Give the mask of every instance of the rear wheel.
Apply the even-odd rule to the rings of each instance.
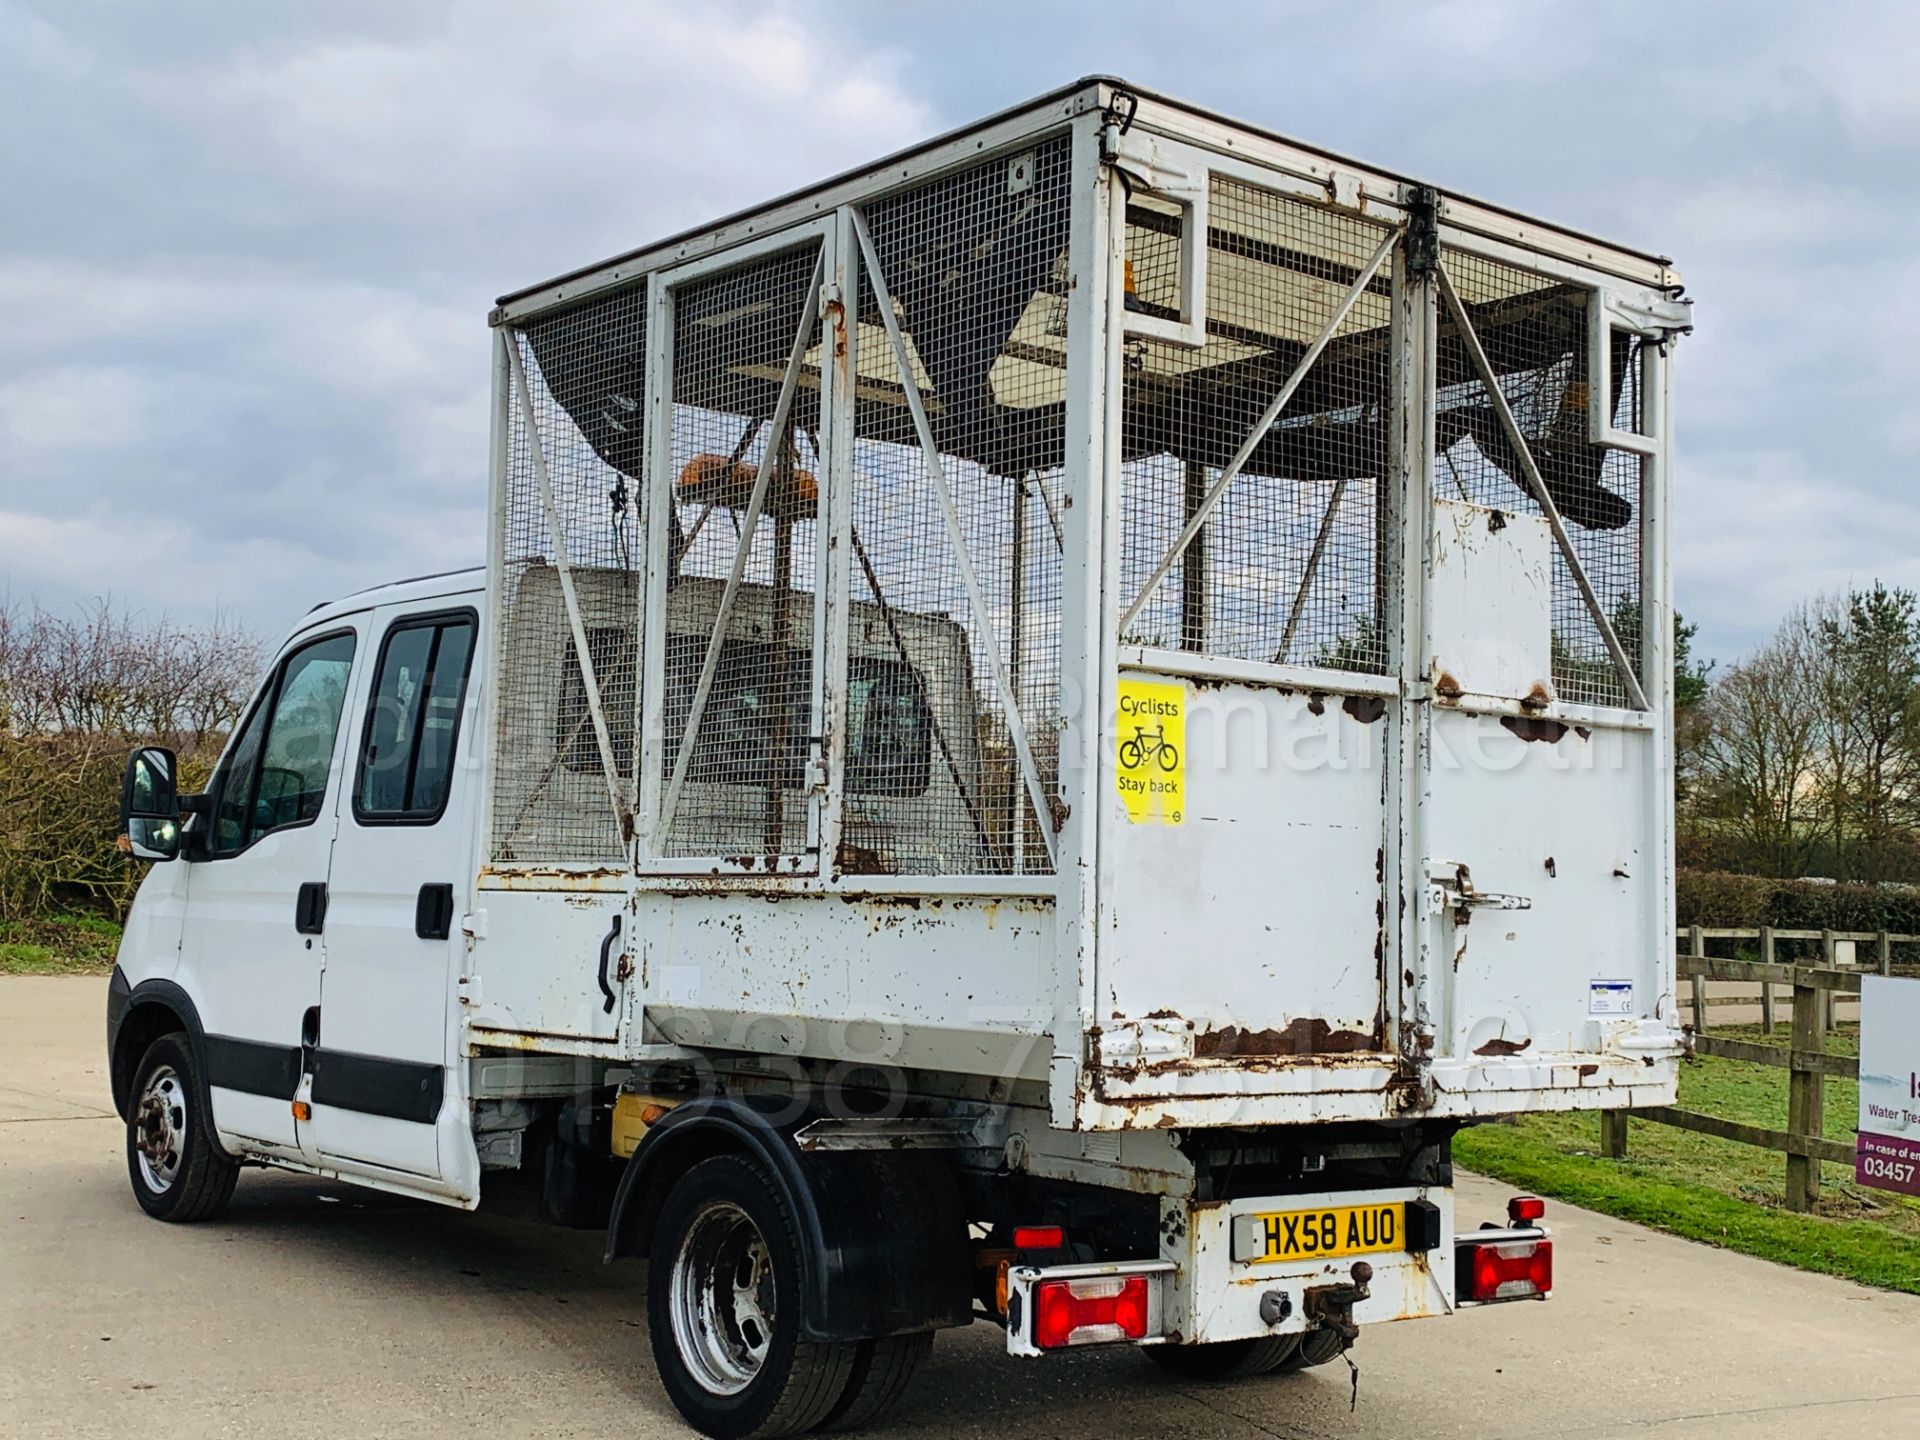
[[[669,1192],[656,1225],[650,1255],[648,1308],[653,1355],[669,1397],[693,1427],[720,1440],[793,1435],[822,1423],[846,1395],[861,1345],[812,1343],[800,1339],[799,1236],[783,1196],[759,1165],[740,1155],[723,1155],[703,1161],[688,1171]]]
[[[824,1432],[851,1432],[872,1423],[890,1412],[905,1393],[912,1378],[932,1348],[933,1332],[922,1333],[860,1342],[849,1379],[840,1399],[817,1428]]]
[[[1296,1368],[1290,1364],[1301,1350],[1301,1335],[1283,1335],[1191,1345],[1160,1345],[1145,1347],[1143,1352],[1160,1368],[1183,1379],[1199,1381],[1224,1381],[1251,1378],[1285,1368]]]
[[[238,1165],[219,1151],[212,1135],[211,1119],[193,1055],[184,1036],[172,1032],[156,1039],[136,1066],[126,1122],[126,1153],[129,1176],[136,1198],[147,1214],[162,1220],[185,1224],[215,1217],[227,1206],[237,1179]]]
[[[1306,1332],[1298,1338],[1300,1342],[1293,1354],[1286,1357],[1277,1367],[1284,1373],[1326,1364],[1338,1358],[1348,1347],[1338,1332],[1324,1327]]]

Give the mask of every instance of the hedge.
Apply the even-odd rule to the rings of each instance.
[[[1679,926],[1793,929],[1886,932],[1920,935],[1920,887],[1792,880],[1708,870],[1682,869],[1676,875],[1676,916]]]

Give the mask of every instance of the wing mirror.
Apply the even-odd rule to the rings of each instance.
[[[163,747],[143,747],[130,754],[124,775],[120,809],[120,849],[138,859],[153,861],[171,861],[179,855],[181,841],[181,806],[177,786],[177,766],[174,752]]]

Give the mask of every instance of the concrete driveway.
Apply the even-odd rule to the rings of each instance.
[[[103,1055],[103,981],[0,977],[0,1436],[58,1436],[666,1436],[686,1433],[660,1391],[646,1351],[641,1265],[601,1266],[597,1237],[484,1218],[287,1175],[248,1172],[224,1220],[191,1228],[145,1220],[127,1190],[120,1123],[110,1115]],[[1355,1411],[1345,1365],[1222,1387],[1170,1384],[1133,1352],[1084,1352],[1042,1362],[1012,1363],[988,1326],[942,1335],[906,1402],[880,1435],[1015,1437],[1221,1436],[1382,1437],[1861,1437],[1910,1433],[1920,1422],[1920,1300],[1770,1266],[1555,1204],[1557,1298],[1365,1332],[1355,1355],[1362,1371]],[[1485,1181],[1462,1180],[1462,1216],[1499,1217],[1506,1192]]]

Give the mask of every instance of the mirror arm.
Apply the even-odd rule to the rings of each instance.
[[[196,794],[182,794],[177,797],[178,807],[181,816],[209,813],[212,809],[211,794],[205,792]]]

